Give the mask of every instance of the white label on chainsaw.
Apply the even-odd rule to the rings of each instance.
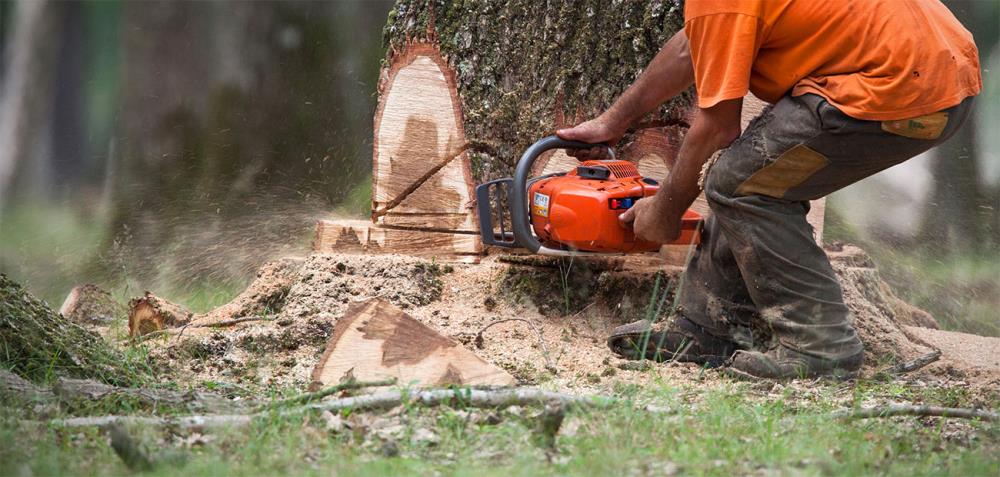
[[[549,211],[549,196],[536,192],[533,197],[532,213],[544,217],[548,217]]]

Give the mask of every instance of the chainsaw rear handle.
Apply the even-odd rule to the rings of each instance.
[[[516,242],[536,254],[544,248],[543,252],[554,255],[558,255],[565,251],[543,247],[532,231],[529,221],[530,214],[528,204],[528,184],[532,168],[538,157],[543,153],[551,149],[587,149],[595,147],[606,147],[612,159],[615,157],[614,150],[608,144],[595,144],[576,141],[565,140],[553,135],[543,138],[536,142],[526,150],[518,161],[512,183],[510,198],[511,222]]]

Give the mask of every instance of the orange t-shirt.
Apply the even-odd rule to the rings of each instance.
[[[687,0],[685,8],[685,29],[689,42],[700,107],[708,108],[723,100],[743,97],[749,90],[763,100],[773,103],[789,92],[794,96],[810,93],[821,95],[847,115],[860,119],[881,121],[912,118],[957,105],[966,97],[978,94],[982,86],[977,49],[970,34],[939,0]]]

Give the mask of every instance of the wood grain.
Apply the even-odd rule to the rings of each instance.
[[[347,379],[369,380],[395,378],[401,385],[433,386],[460,385],[512,385],[516,382],[508,373],[488,363],[454,341],[438,333],[391,304],[382,300],[374,299],[353,305],[337,323],[323,355],[313,372],[312,379],[315,385],[329,386]]]
[[[420,43],[408,45],[405,51],[393,56],[390,66],[384,71],[380,87],[380,98],[374,125],[373,178],[373,210],[378,210],[398,196],[437,164],[457,153],[466,144],[460,103],[458,99],[453,73],[434,45]],[[447,214],[450,218],[446,228],[468,231],[476,231],[474,213],[472,209],[472,179],[468,155],[462,152],[380,219],[381,223],[410,227],[441,227],[434,214]],[[405,221],[397,218],[396,213],[409,215]],[[435,220],[420,221],[424,218]]]
[[[452,233],[448,231],[420,230],[397,228],[381,225],[374,225],[369,222],[354,220],[319,220],[316,225],[313,250],[319,253],[342,253],[346,252],[367,253],[393,253],[439,259],[443,261],[469,263],[478,263],[482,249],[479,235],[467,233]]]
[[[147,291],[143,296],[132,299],[129,304],[128,321],[129,332],[130,336],[135,337],[167,328],[179,327],[190,322],[193,316],[191,312],[178,305]]]

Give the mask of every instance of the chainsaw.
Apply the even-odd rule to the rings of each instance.
[[[619,222],[618,216],[633,206],[640,199],[654,195],[660,187],[658,181],[641,176],[635,164],[615,159],[614,150],[606,145],[564,140],[553,135],[537,141],[524,152],[516,166],[514,177],[494,180],[476,187],[476,200],[481,236],[484,244],[507,248],[521,247],[538,254],[563,256],[574,255],[615,255],[658,251],[662,244],[637,239],[633,231]],[[594,147],[605,147],[612,159],[583,161],[574,170],[529,178],[534,163],[541,154],[551,149],[588,149]],[[697,244],[700,240],[701,215],[688,209],[682,217],[680,237],[670,244]]]

